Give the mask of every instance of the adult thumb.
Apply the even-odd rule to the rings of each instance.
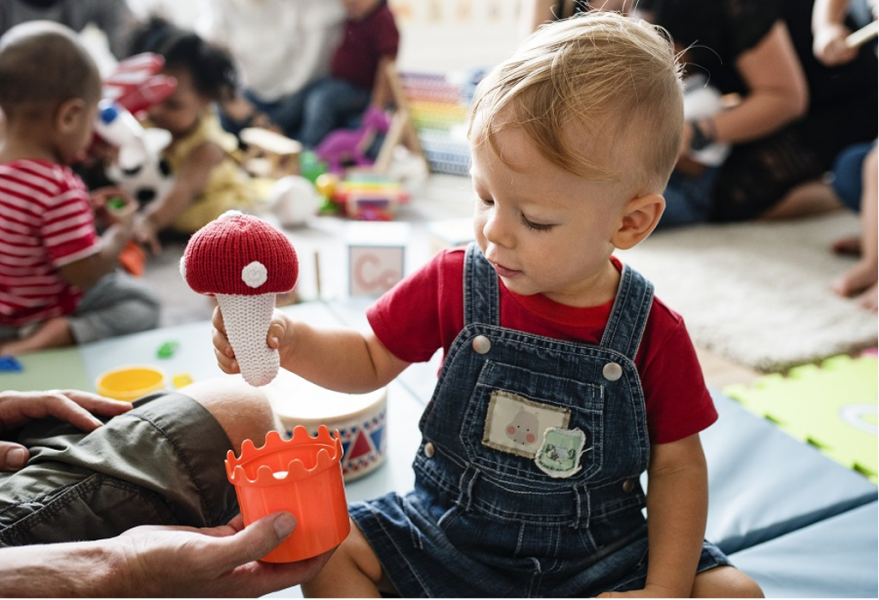
[[[268,554],[289,536],[296,527],[296,519],[290,512],[278,512],[267,516],[253,523],[226,540],[229,546],[230,556],[228,557],[233,564],[228,565],[232,568],[264,557]]]
[[[24,467],[29,457],[29,451],[23,446],[13,443],[0,441],[0,471],[16,471]]]

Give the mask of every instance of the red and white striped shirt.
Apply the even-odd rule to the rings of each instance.
[[[82,296],[82,291],[66,282],[58,271],[60,267],[91,255],[100,249],[100,239],[96,232],[87,190],[81,179],[68,167],[46,161],[27,159],[0,165],[0,324],[15,327],[57,316],[72,314]]]

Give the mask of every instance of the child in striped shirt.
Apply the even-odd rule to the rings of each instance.
[[[0,107],[5,117],[5,138],[0,149],[0,355],[17,354],[45,348],[70,345],[156,327],[159,315],[159,300],[143,285],[117,271],[119,253],[132,236],[136,204],[116,190],[106,190],[90,196],[82,180],[68,167],[84,152],[90,141],[102,84],[96,65],[68,28],[58,24],[35,20],[12,28],[0,40]],[[96,216],[107,224],[104,233],[99,236],[94,225]],[[116,195],[120,202],[109,202]]]

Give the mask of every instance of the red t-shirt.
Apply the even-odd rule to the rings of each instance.
[[[383,3],[360,21],[346,20],[342,42],[333,55],[331,66],[331,76],[336,79],[343,80],[365,90],[372,91],[379,63],[382,57],[395,58],[398,52],[399,34],[393,15],[387,5]]]
[[[100,239],[97,234],[86,188],[81,179],[68,167],[41,160],[18,160],[0,166],[0,324],[15,327],[31,322],[73,313],[82,295],[82,291],[68,284],[58,271],[60,267],[100,251]]]
[[[635,362],[645,396],[648,427],[651,443],[668,443],[685,438],[706,428],[717,419],[717,413],[703,379],[701,368],[682,318],[658,299],[654,299]],[[446,353],[464,325],[463,306],[463,272],[465,252],[463,248],[441,251],[426,266],[409,276],[370,307],[366,314],[374,333],[395,356],[407,362],[428,361],[439,347]],[[542,295],[524,296],[508,291],[500,280],[500,320],[503,327],[561,340],[594,344],[599,343],[611,311],[613,300],[601,306],[581,308],[559,304]],[[612,257],[613,264],[620,270],[622,266],[616,257]]]

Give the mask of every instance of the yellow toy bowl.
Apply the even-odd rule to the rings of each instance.
[[[124,401],[133,401],[149,393],[166,388],[166,377],[163,371],[154,367],[146,366],[128,366],[106,372],[97,377],[95,384],[98,394],[111,398]]]

